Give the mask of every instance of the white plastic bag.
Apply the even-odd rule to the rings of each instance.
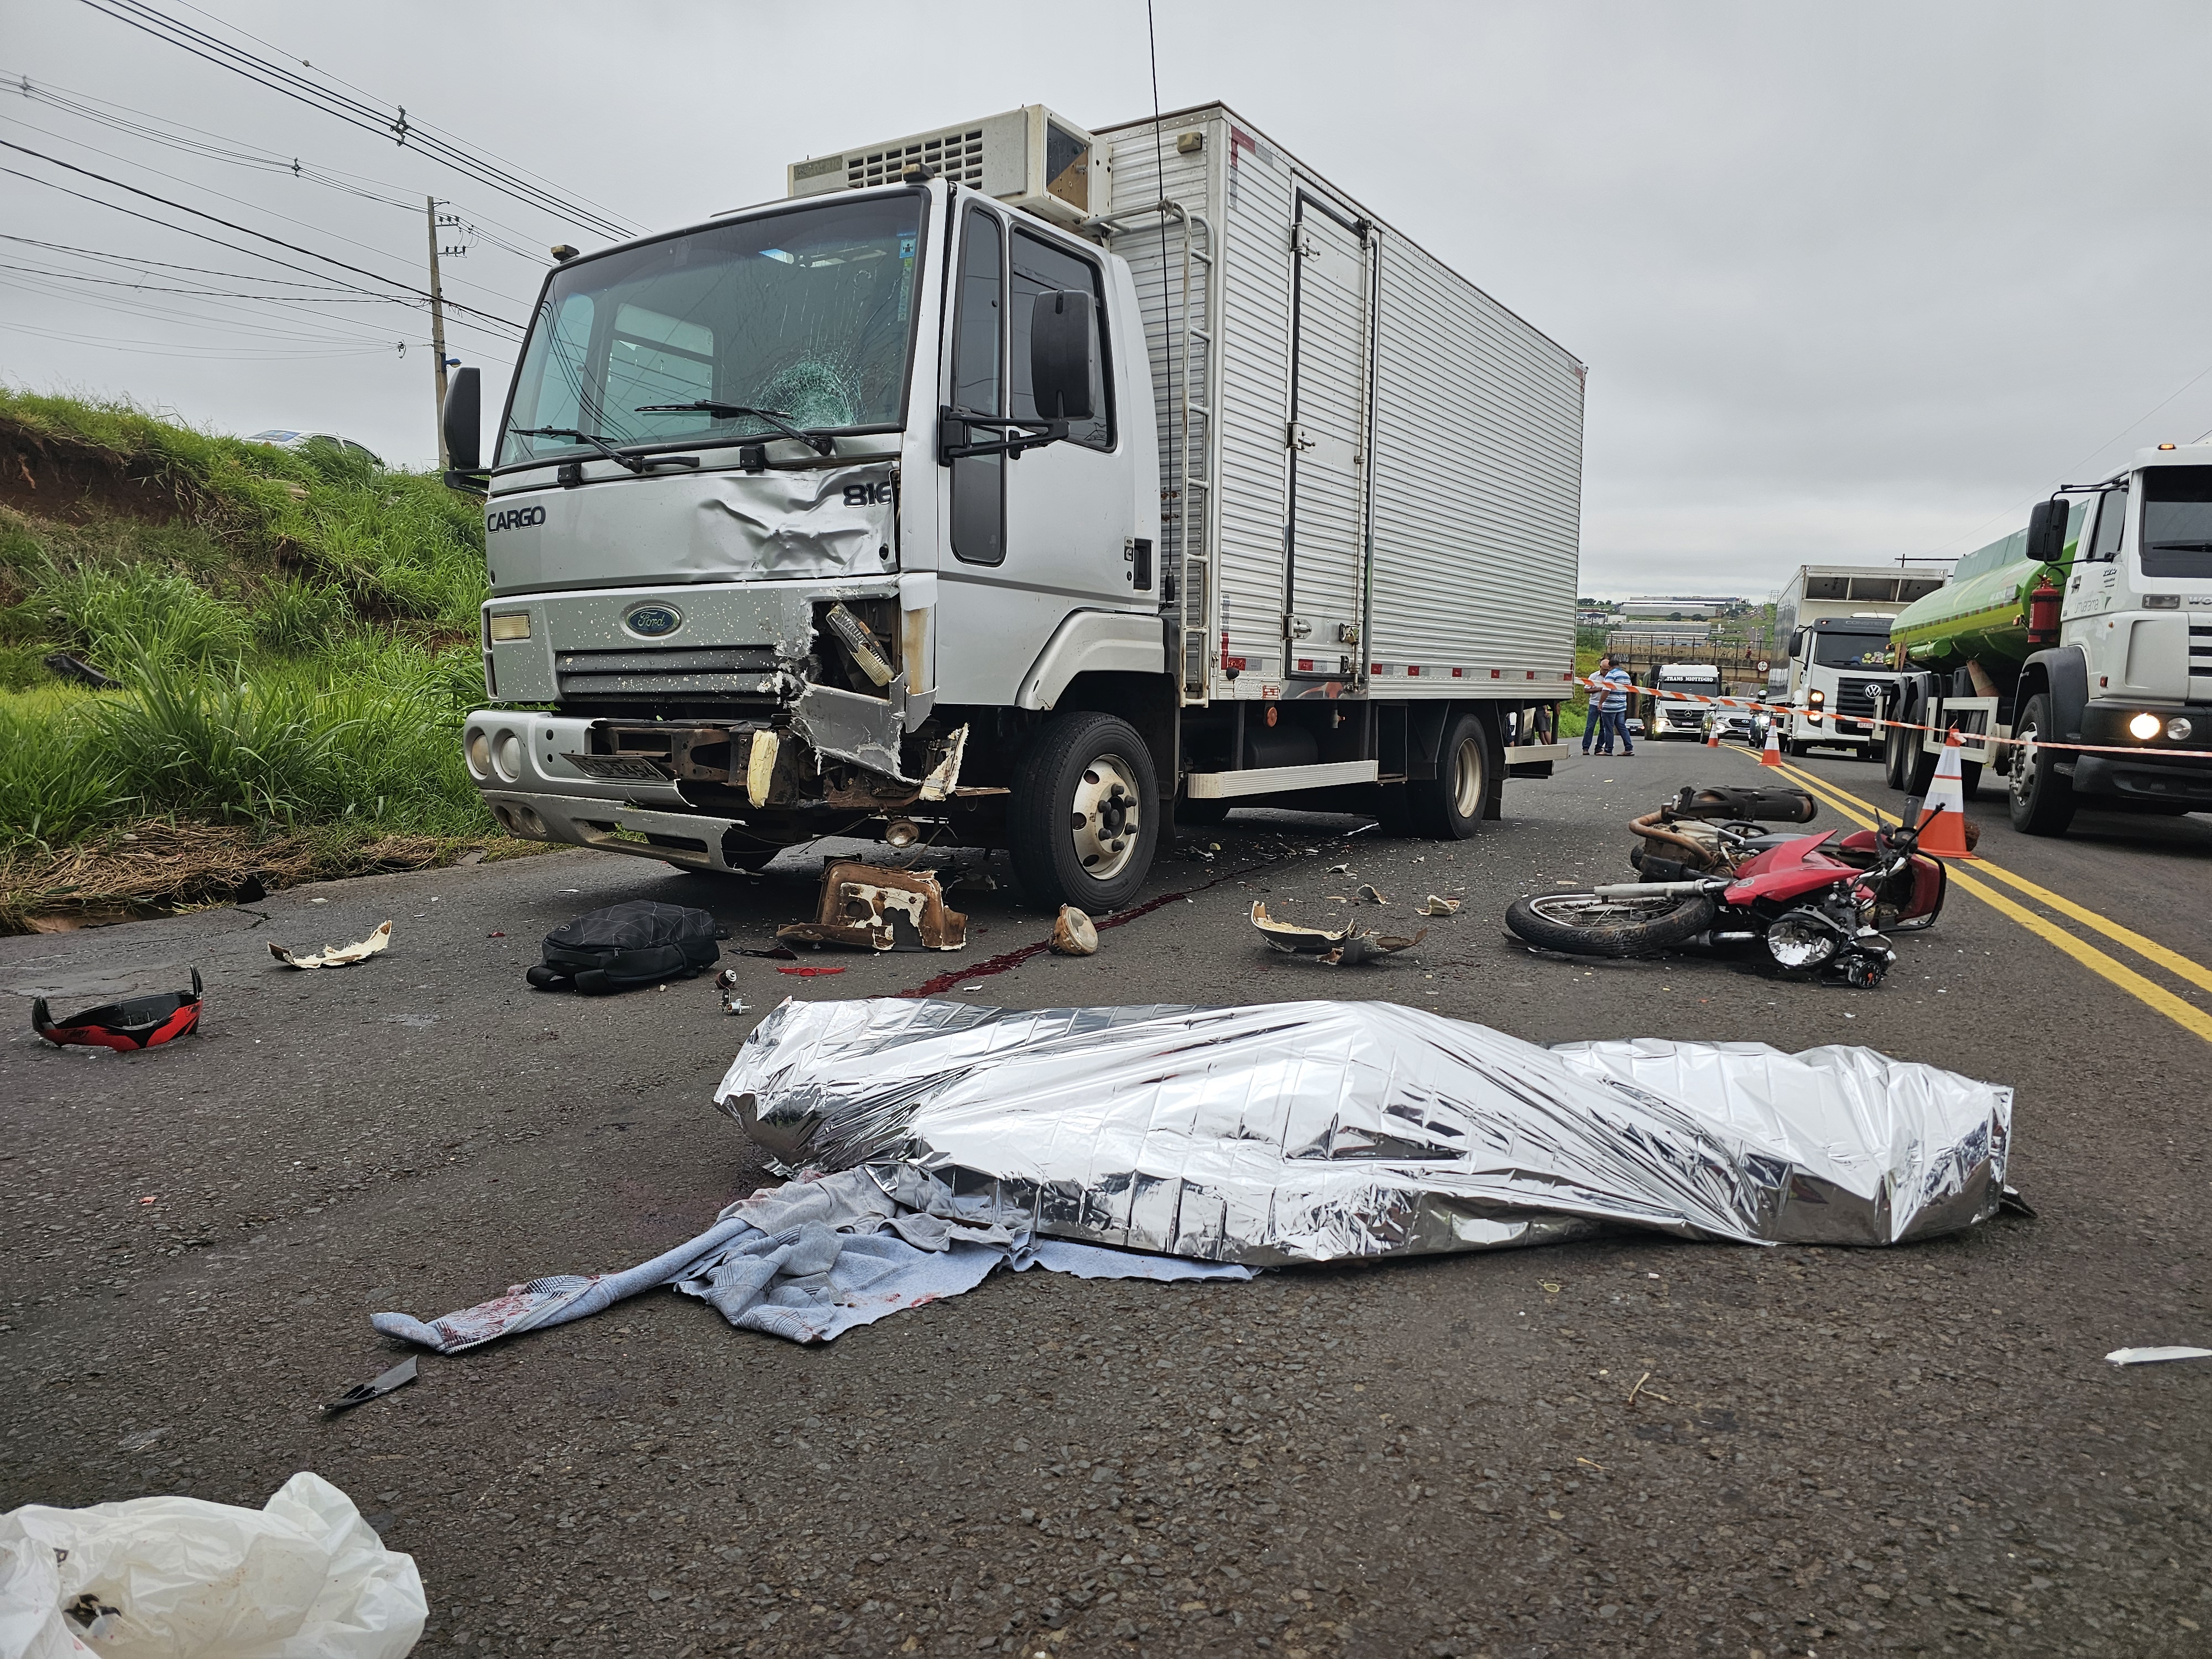
[[[70,1510],[29,1504],[0,1516],[0,1659],[58,1659],[94,1654],[101,1659],[402,1659],[421,1637],[428,1605],[412,1557],[387,1550],[343,1492],[311,1472],[294,1475],[259,1511],[168,1495]]]

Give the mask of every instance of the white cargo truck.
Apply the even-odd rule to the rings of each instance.
[[[1711,698],[1723,695],[1721,671],[1714,663],[1676,663],[1660,664],[1653,673],[1652,689],[1662,695],[1651,698],[1649,733],[1654,740],[1678,738],[1702,740],[1711,704],[1676,699],[1680,696]]]
[[[1571,692],[1584,368],[1568,353],[1218,104],[1093,135],[1039,106],[792,165],[787,199],[569,259],[549,273],[483,477],[491,592],[483,619],[489,706],[465,722],[467,762],[494,813],[515,835],[642,854],[697,870],[756,869],[783,848],[829,834],[1006,848],[1031,900],[1110,910],[1135,892],[1173,814],[1212,822],[1239,801],[1366,809],[1417,835],[1460,838],[1498,813],[1504,779],[1549,773],[1557,703]],[[463,478],[480,456],[472,381],[449,400],[447,434]]]
[[[1881,730],[1872,722],[1889,678],[1889,622],[1907,605],[1944,584],[1941,574],[1903,574],[1897,566],[1808,565],[1800,566],[1778,602],[1775,629],[1789,677],[1778,740],[1784,752],[1798,757],[1816,747],[1844,749],[1862,758],[1879,758],[1882,749]]]

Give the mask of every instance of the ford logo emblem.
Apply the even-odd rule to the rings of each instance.
[[[630,631],[643,637],[658,638],[670,635],[680,629],[684,619],[681,612],[671,605],[653,604],[637,606],[629,611],[624,618],[624,625]]]

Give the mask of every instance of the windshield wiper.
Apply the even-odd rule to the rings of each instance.
[[[2188,541],[2152,541],[2148,546],[2154,550],[2176,550],[2202,553],[2212,551],[2212,541],[2191,540]]]
[[[594,447],[604,455],[635,473],[641,474],[646,469],[646,462],[637,456],[616,448],[598,435],[576,429],[548,427],[539,428],[515,429],[515,435],[565,438],[571,438]]]
[[[805,444],[817,453],[827,457],[834,453],[834,442],[822,433],[797,427],[786,414],[770,410],[708,400],[674,404],[643,406],[633,410],[637,413],[702,412],[715,419],[749,416],[766,422],[783,436]]]

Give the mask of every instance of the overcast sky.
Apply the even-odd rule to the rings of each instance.
[[[2017,526],[2033,496],[2159,441],[2190,441],[2212,424],[2212,309],[2196,299],[2212,249],[2202,167],[2212,10],[2200,5],[1452,5],[1158,3],[1160,95],[1165,108],[1218,100],[1589,363],[1583,591],[1767,592],[1798,562],[1958,555]],[[1094,127],[1146,114],[1151,102],[1141,0],[948,10],[855,3],[328,4],[149,2],[203,28],[229,25],[644,228],[781,195],[787,161],[1036,101]],[[420,198],[434,191],[479,229],[448,273],[449,296],[514,319],[526,315],[550,242],[597,238],[155,40],[78,0],[7,0],[0,44],[0,137],[379,271],[420,281],[427,238]],[[272,426],[335,429],[410,465],[434,454],[430,356],[422,313],[324,294],[290,307],[265,299],[311,279],[0,173],[0,229],[12,236],[257,278],[251,285],[0,240],[0,374],[15,386],[124,396],[240,435]],[[146,142],[14,91],[21,76],[362,179],[413,210]],[[457,328],[451,351],[502,380],[512,349]],[[135,198],[9,151],[0,164],[118,202]],[[215,301],[92,283],[93,276],[159,286],[191,280],[254,297]],[[137,208],[250,246],[250,240],[138,199]]]

